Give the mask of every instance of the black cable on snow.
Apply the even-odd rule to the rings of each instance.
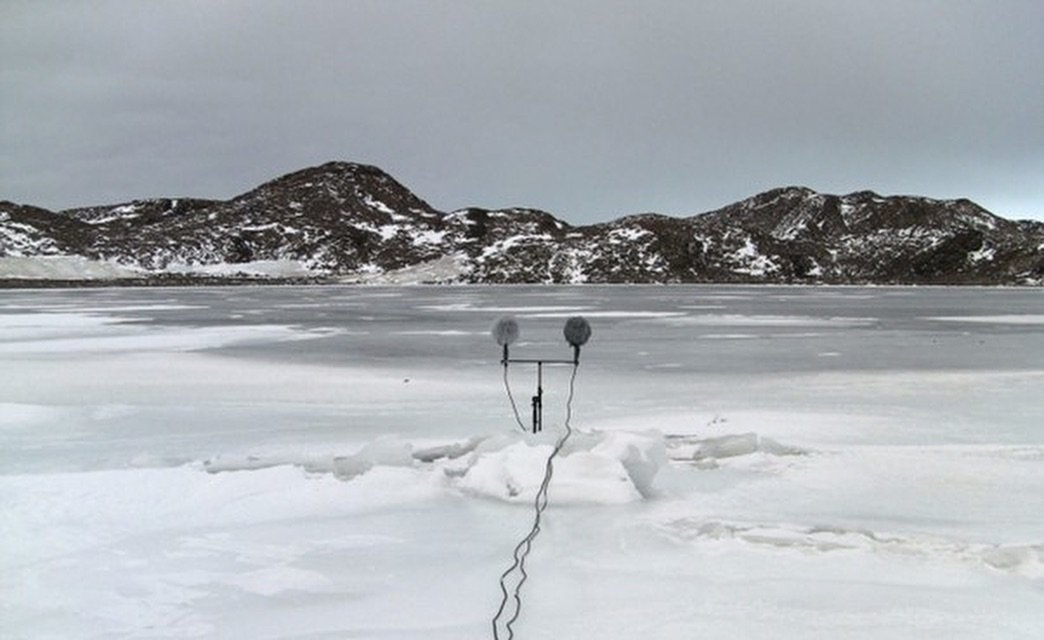
[[[521,614],[521,588],[528,578],[528,574],[525,569],[525,562],[531,550],[533,542],[541,530],[542,515],[547,506],[548,500],[547,492],[553,475],[553,461],[561,451],[572,432],[571,423],[572,404],[578,365],[574,363],[569,384],[569,392],[566,404],[565,433],[556,443],[545,464],[545,474],[534,501],[534,520],[530,531],[515,547],[513,555],[514,562],[500,577],[499,581],[502,599],[496,614],[492,620],[493,636],[495,640],[501,639],[498,624],[505,613],[509,597],[514,600],[514,612],[504,625],[507,632],[507,640],[513,640],[514,636],[513,626]],[[510,597],[505,581],[517,568],[521,576]]]
[[[509,384],[508,375],[508,366],[506,361],[503,367],[503,381],[507,393],[515,419],[522,432],[527,432],[527,429],[521,420],[519,412]]]

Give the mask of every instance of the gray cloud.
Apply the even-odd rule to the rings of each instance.
[[[228,197],[287,171],[337,158],[379,164],[438,207],[531,205],[545,208],[579,224],[645,210],[688,216],[777,185],[802,184],[828,192],[868,189],[942,197],[968,197],[1003,216],[1044,218],[1044,4],[1033,0],[877,0],[873,2],[802,0],[703,2],[542,1],[164,2],[43,2],[8,0],[0,7],[0,197],[54,208],[159,195]]]

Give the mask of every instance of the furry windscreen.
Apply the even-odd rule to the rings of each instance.
[[[574,347],[579,347],[585,344],[589,339],[591,335],[591,328],[587,320],[581,316],[575,316],[569,318],[566,323],[563,331],[565,338],[570,345]]]
[[[520,333],[517,321],[513,318],[509,317],[503,317],[496,322],[491,331],[491,334],[498,345],[505,346],[512,344],[518,339]]]

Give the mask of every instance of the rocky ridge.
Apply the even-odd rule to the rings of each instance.
[[[882,284],[1044,284],[1044,223],[1003,219],[968,201],[880,195],[868,191],[828,196],[800,186],[775,189],[708,213],[681,218],[652,214],[634,215],[595,225],[573,226],[540,209],[468,209],[440,212],[375,166],[333,161],[283,176],[227,201],[163,198],[53,212],[30,206],[0,201],[0,279],[79,280],[86,278],[151,283],[175,277],[185,281],[299,279],[344,282],[583,283],[647,283],[698,282]],[[24,275],[28,264],[36,275]]]

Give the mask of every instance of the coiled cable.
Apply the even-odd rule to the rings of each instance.
[[[505,615],[509,598],[514,600],[514,611],[504,624],[508,640],[513,640],[514,636],[513,626],[520,616],[522,604],[521,597],[521,589],[528,577],[525,567],[525,562],[532,548],[533,542],[541,530],[542,515],[548,504],[548,490],[553,474],[553,462],[563,448],[572,433],[571,421],[572,407],[578,365],[574,363],[569,383],[569,391],[566,404],[565,433],[558,440],[546,461],[544,476],[534,501],[534,517],[533,524],[529,532],[516,546],[513,553],[513,563],[500,577],[499,581],[502,598],[499,608],[492,620],[493,636],[495,640],[501,639],[499,626],[502,616]],[[505,580],[517,570],[520,577],[510,596]],[[505,371],[505,384],[507,380]]]

